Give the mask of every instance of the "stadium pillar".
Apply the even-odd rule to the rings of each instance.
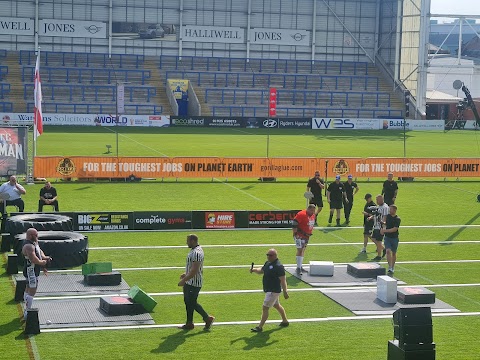
[[[180,32],[179,41],[179,50],[178,57],[179,55],[179,60],[182,60],[183,39],[183,16],[184,4],[183,0],[180,0],[180,12],[179,16],[180,20],[179,25]]]
[[[249,62],[250,58],[250,37],[251,17],[251,1],[253,0],[248,0],[247,20],[247,35],[246,54],[246,61]]]
[[[317,2],[318,1],[314,0],[313,3],[312,25],[312,49],[311,60],[313,65],[315,61],[315,55],[316,51],[315,46],[316,48],[316,26],[317,6]]]

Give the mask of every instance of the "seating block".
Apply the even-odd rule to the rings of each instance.
[[[309,274],[313,276],[333,276],[334,272],[334,263],[331,261],[310,261],[310,269]]]
[[[97,263],[91,263],[83,264],[82,267],[82,275],[94,274],[99,273],[107,273],[112,272],[112,263],[110,262],[105,262],[99,263],[101,262]]]
[[[84,280],[87,285],[94,286],[114,286],[120,284],[122,279],[120,272],[114,272],[100,273],[84,275]]]
[[[383,275],[377,277],[377,298],[382,301],[386,303],[397,303],[397,280],[391,277]]]
[[[148,312],[154,311],[153,310],[157,304],[157,302],[137,286],[135,285],[129,290],[128,295],[133,301],[133,302],[141,304],[145,309]]]

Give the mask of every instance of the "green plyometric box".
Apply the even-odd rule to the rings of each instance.
[[[82,275],[87,275],[91,274],[104,273],[112,272],[112,263],[110,262],[104,262],[102,263],[91,263],[83,264],[82,267]]]
[[[149,312],[153,311],[153,310],[157,304],[157,302],[151,297],[138,287],[139,286],[134,285],[128,292],[128,296],[132,299],[134,303],[138,303],[142,305],[148,313]]]

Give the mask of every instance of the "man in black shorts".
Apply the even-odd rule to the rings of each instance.
[[[337,175],[335,181],[328,186],[327,193],[327,200],[330,205],[330,214],[328,223],[332,224],[333,214],[336,209],[336,225],[340,227],[340,212],[343,206],[342,204],[344,200],[348,204],[348,200],[346,196],[344,184],[340,182],[340,175]]]
[[[24,317],[25,321],[27,317],[27,310],[32,308],[33,299],[36,293],[38,284],[38,277],[39,277],[41,268],[43,268],[44,273],[47,274],[46,266],[49,261],[51,261],[51,257],[45,255],[38,245],[38,234],[37,229],[31,228],[26,231],[26,240],[22,249],[22,253],[25,259],[23,273],[26,279],[26,286],[24,296],[25,306]]]
[[[360,253],[367,253],[366,248],[368,243],[368,239],[371,238],[374,222],[373,218],[369,220],[369,219],[372,215],[372,211],[369,207],[374,207],[377,205],[373,202],[372,197],[372,195],[368,193],[365,196],[366,203],[364,207],[363,213],[364,217],[364,228],[363,232],[364,238],[364,245]]]
[[[350,216],[353,205],[354,196],[359,190],[357,183],[353,181],[353,177],[352,175],[348,175],[347,179],[349,179],[344,184],[345,192],[347,201],[344,201],[344,211],[346,225],[350,223]]]
[[[322,191],[325,187],[324,180],[320,176],[320,171],[315,171],[314,177],[310,179],[307,184],[307,192],[311,192],[313,194],[313,198],[310,199],[309,203],[314,204],[317,208],[315,212],[315,225],[317,225],[317,220],[318,214],[322,211],[323,207]]]
[[[389,266],[388,271],[388,275],[393,275],[399,241],[399,231],[398,231],[401,221],[400,217],[398,217],[396,213],[397,209],[396,205],[393,204],[389,206],[389,213],[386,218],[386,224],[385,229],[380,230],[382,235],[383,233],[387,257],[387,261]]]
[[[393,173],[389,172],[387,176],[387,180],[383,183],[382,194],[383,196],[384,194],[384,201],[387,205],[391,205],[394,204],[398,193],[398,187],[397,183],[393,180]]]

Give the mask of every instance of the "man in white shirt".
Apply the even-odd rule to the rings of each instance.
[[[0,194],[7,194],[2,198],[7,198],[6,202],[6,206],[12,205],[17,206],[20,212],[24,212],[24,202],[21,197],[21,195],[26,194],[24,187],[17,182],[16,176],[12,175],[9,179],[9,181],[5,183],[0,186]],[[4,202],[0,200],[0,212],[3,214],[5,211],[4,206]]]

